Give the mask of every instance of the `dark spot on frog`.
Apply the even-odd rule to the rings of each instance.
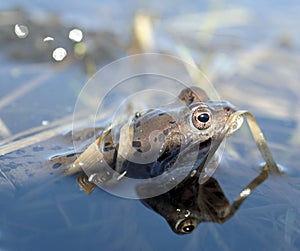
[[[38,146],[36,146],[31,149],[35,152],[39,152],[44,150],[44,147]]]
[[[137,149],[136,151],[142,153],[143,151],[141,149]]]
[[[163,112],[161,113],[159,113],[158,116],[162,116],[166,113]]]
[[[55,164],[54,163],[52,167],[53,169],[57,169],[63,164],[59,163],[56,163]]]
[[[163,134],[166,135],[168,135],[170,131],[169,129],[165,129],[164,131],[163,129]]]
[[[132,144],[133,147],[137,148],[141,147],[141,142],[139,141],[133,141]]]

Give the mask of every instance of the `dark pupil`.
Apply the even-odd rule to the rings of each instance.
[[[188,233],[188,232],[192,232],[194,230],[194,226],[192,225],[188,225],[190,226],[185,226],[183,229],[184,231]]]
[[[208,122],[210,117],[208,113],[203,113],[198,116],[198,121],[203,122],[201,123],[205,123]]]

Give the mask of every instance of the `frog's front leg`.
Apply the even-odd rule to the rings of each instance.
[[[114,180],[116,173],[110,166],[107,162],[104,155],[102,151],[102,145],[108,142],[103,140],[110,134],[110,129],[103,132],[101,136],[96,139],[74,162],[65,172],[66,175],[72,175],[77,173],[81,173],[80,174],[77,179],[77,182],[83,191],[84,190],[89,195],[94,189],[96,185],[100,186],[104,184],[110,184]],[[113,147],[110,153],[113,153],[115,149]],[[111,157],[110,155],[105,157]],[[115,154],[110,154],[113,156]]]
[[[92,193],[94,190],[96,186],[96,184],[89,181],[89,178],[86,173],[82,172],[77,178],[77,183],[83,191],[85,191],[88,195]]]

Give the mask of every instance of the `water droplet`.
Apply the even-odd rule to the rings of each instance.
[[[56,61],[61,61],[66,57],[67,53],[67,52],[64,48],[60,47],[58,48],[57,48],[53,51],[52,56]]]
[[[80,42],[83,38],[83,34],[81,30],[77,29],[72,29],[69,33],[69,39],[74,41],[76,42]]]
[[[20,38],[26,38],[28,36],[29,32],[28,27],[24,25],[16,24],[14,28],[15,34]]]

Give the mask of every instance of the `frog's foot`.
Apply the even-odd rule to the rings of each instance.
[[[77,178],[77,182],[81,189],[87,193],[88,195],[92,193],[96,185],[94,183],[90,182],[88,177],[83,171]]]

